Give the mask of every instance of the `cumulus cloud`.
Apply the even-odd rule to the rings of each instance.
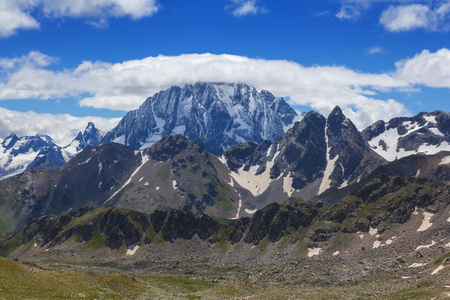
[[[121,110],[129,110],[137,108],[146,98],[173,85],[210,81],[217,82],[242,82],[254,86],[259,90],[264,89],[271,91],[275,96],[285,96],[290,98],[291,104],[306,105],[318,110],[326,115],[337,105],[354,110],[354,120],[360,129],[381,118],[387,119],[395,116],[409,114],[404,106],[394,101],[382,101],[375,98],[377,93],[411,87],[406,80],[387,74],[360,73],[342,66],[318,66],[306,67],[296,63],[284,60],[275,60],[253,59],[236,55],[188,54],[177,56],[159,56],[113,64],[101,62],[83,62],[73,70],[55,71],[45,64],[53,60],[42,54],[32,53],[25,57],[15,59],[13,64],[7,59],[0,60],[5,65],[14,65],[13,69],[7,69],[3,80],[0,80],[0,99],[22,99],[30,98],[43,99],[73,97],[83,106]],[[42,57],[42,59],[34,59],[29,57]],[[377,111],[373,111],[375,103]]]
[[[422,4],[414,4],[395,6],[390,6],[385,10],[383,12],[380,17],[380,24],[384,26],[386,30],[394,32],[413,30],[419,28],[431,31],[448,31],[450,28],[449,20],[450,6],[450,1],[445,1],[434,7]]]
[[[0,108],[0,114],[2,117],[0,121],[0,138],[4,139],[9,134],[12,132],[19,136],[27,136],[39,134],[47,135],[51,136],[54,141],[57,145],[64,146],[68,145],[78,133],[78,132],[83,130],[87,126],[88,122],[92,122],[102,131],[108,131],[117,125],[120,119],[109,119],[98,117],[76,117],[66,114],[61,114],[57,115],[51,114],[40,114],[33,112],[24,112],[12,111],[4,108]]]
[[[266,13],[267,11],[268,10],[264,7],[260,6],[257,5],[257,0],[232,0],[232,4],[229,5],[225,8],[228,9],[235,17],[240,17],[251,14]]]
[[[429,87],[446,88],[450,88],[450,50],[444,48],[432,53],[428,50],[424,50],[412,58],[402,60],[396,63],[397,77],[416,85],[424,85]]]
[[[155,0],[58,0],[2,0],[0,3],[0,37],[7,37],[15,34],[19,29],[34,29],[39,28],[39,22],[36,20],[35,15],[41,15],[48,18],[62,18],[66,17],[75,18],[87,18],[91,20],[91,23],[100,24],[106,24],[108,19],[112,18],[128,16],[133,19],[138,19],[152,15],[158,10],[158,5]]]
[[[27,11],[30,6],[32,6],[32,3],[27,3],[23,1],[8,0],[4,0],[0,2],[0,37],[7,37],[16,33],[18,29],[29,29],[38,28],[39,24],[34,18],[29,15]]]

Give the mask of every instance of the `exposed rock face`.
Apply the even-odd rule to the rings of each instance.
[[[114,129],[107,133],[102,143],[115,142],[121,143],[136,149],[143,149],[153,144],[162,137],[181,133],[191,140],[202,142],[208,151],[218,155],[231,146],[248,141],[262,142],[264,140],[274,140],[283,134],[294,122],[298,115],[283,99],[277,99],[267,91],[257,92],[255,88],[242,84],[208,83],[198,83],[194,85],[186,85],[182,88],[175,86],[160,92],[149,98],[143,103],[139,109],[129,112]]]
[[[282,201],[276,195],[281,195],[285,198],[292,195],[297,195],[309,199],[329,188],[335,188],[344,187],[365,177],[384,161],[380,156],[373,152],[350,120],[344,116],[340,108],[336,107],[327,118],[315,112],[310,112],[304,116],[301,122],[297,122],[289,131],[272,143],[266,141],[257,146],[254,142],[233,146],[223,153],[222,158],[232,172],[231,176],[243,187],[251,191],[254,196],[260,196],[269,190],[267,198],[277,198],[277,202]],[[247,180],[251,176],[259,179],[255,181]]]
[[[403,117],[391,119],[389,122],[379,121],[364,129],[362,133],[364,137],[371,145],[372,149],[387,160],[392,161],[406,156],[420,153],[429,154],[435,154],[441,151],[450,151],[450,113],[441,111],[437,111],[430,113],[422,113],[410,118]]]
[[[67,152],[67,156],[71,158],[72,157],[89,146],[95,146],[99,145],[103,136],[100,130],[96,128],[92,122],[89,122],[83,133],[81,130],[71,143],[63,148]]]

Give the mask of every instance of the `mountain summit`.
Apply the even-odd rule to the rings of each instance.
[[[262,142],[264,140],[274,140],[283,134],[290,128],[299,117],[296,112],[281,98],[277,99],[270,92],[263,90],[259,92],[254,88],[245,84],[209,83],[198,83],[194,85],[187,84],[183,88],[174,86],[147,99],[137,110],[131,111],[121,120],[117,127],[107,133],[102,142],[106,143],[113,142],[121,143],[136,149],[143,149],[153,144],[164,136],[182,134],[191,140],[202,142],[207,150],[215,154],[220,154],[231,146],[248,141]]]

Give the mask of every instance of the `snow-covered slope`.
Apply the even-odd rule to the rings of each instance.
[[[191,140],[202,142],[207,150],[218,155],[231,146],[248,141],[262,142],[264,140],[273,140],[284,134],[286,130],[292,126],[296,120],[302,119],[283,99],[278,99],[265,90],[259,92],[254,88],[244,84],[208,83],[198,83],[194,85],[186,85],[182,88],[175,86],[160,92],[149,98],[143,103],[139,109],[129,112],[113,130],[106,134],[103,143],[114,142],[121,143],[136,149],[148,148],[162,137],[181,133]]]
[[[100,132],[93,123],[89,123],[84,132],[80,131],[76,138],[67,146],[63,148],[55,144],[50,136],[40,135],[19,137],[15,134],[11,134],[0,143],[0,180],[12,176],[19,174],[27,170],[39,170],[58,167],[64,164],[82,150],[91,145],[94,146],[98,145],[102,136]]]
[[[435,154],[442,151],[450,151],[450,113],[441,111],[437,111],[430,113],[421,113],[416,116],[409,118],[394,118],[388,122],[378,121],[367,128],[363,131],[363,135],[369,143],[374,151],[389,161],[393,161],[410,155],[422,153],[425,154]]]
[[[40,157],[43,152],[48,152],[53,149],[58,148],[58,146],[54,144],[51,138],[47,136],[40,136],[42,135],[19,137],[14,134],[10,134],[0,145],[0,179],[1,179],[18,174],[26,170],[31,163]]]

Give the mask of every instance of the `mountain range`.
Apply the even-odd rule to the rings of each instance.
[[[253,295],[263,285],[270,285],[278,294],[260,294],[254,297],[309,298],[311,288],[323,290],[334,287],[326,296],[356,299],[380,295],[398,299],[445,298],[449,286],[450,232],[450,113],[441,111],[377,122],[360,132],[338,106],[326,117],[314,111],[299,116],[283,99],[277,99],[266,91],[259,92],[244,84],[201,83],[166,89],[147,99],[139,109],[129,112],[115,128],[103,136],[91,122],[67,147],[58,147],[46,136],[25,137],[9,136],[3,141],[2,172],[4,179],[0,181],[0,234],[0,255],[27,263],[26,267],[15,265],[15,270],[36,265],[49,269],[97,270],[101,273],[122,272],[134,277],[125,283],[135,282],[134,297],[162,297],[145,291],[137,293],[149,278],[142,275],[150,269],[162,274],[221,284],[243,296]],[[109,287],[95,288],[96,291],[115,291],[111,286],[121,286],[122,292],[128,288],[108,278]],[[209,297],[202,293],[185,297]]]
[[[91,205],[114,205],[151,214],[155,209],[179,209],[192,212],[199,216],[204,214],[226,218],[238,218],[252,215],[267,205],[294,196],[309,200],[320,197],[327,203],[336,203],[348,194],[361,187],[377,175],[384,173],[405,178],[410,177],[445,178],[448,173],[434,171],[440,166],[447,163],[449,152],[444,151],[432,156],[426,154],[427,162],[417,155],[414,161],[410,156],[390,162],[376,153],[349,119],[336,107],[327,118],[315,112],[310,112],[279,138],[272,142],[266,140],[260,143],[248,142],[232,146],[219,156],[210,153],[201,142],[188,140],[184,135],[165,136],[148,148],[140,150],[116,143],[110,143],[87,147],[67,163],[59,168],[25,173],[0,181],[0,197],[4,199],[0,207],[0,214],[6,231],[17,228],[41,216],[60,213]]]
[[[7,136],[0,144],[0,180],[23,172],[27,170],[41,170],[51,168],[60,167],[82,150],[89,146],[95,146],[100,144],[102,135],[92,122],[89,122],[83,133],[80,131],[78,135],[74,138],[70,144],[64,147],[59,146],[54,143],[51,137],[44,135],[40,135],[19,137],[13,133]]]

